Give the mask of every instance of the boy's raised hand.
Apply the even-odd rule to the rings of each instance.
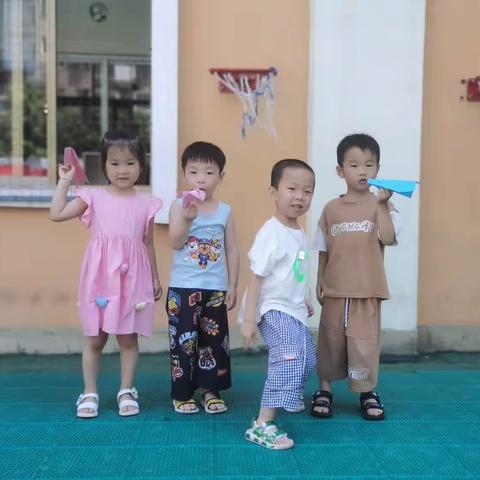
[[[198,206],[199,202],[194,200],[190,201],[186,206],[182,207],[182,212],[185,219],[190,220],[194,220],[198,215]]]
[[[251,344],[255,341],[256,333],[257,328],[255,323],[254,322],[250,322],[244,321],[241,326],[240,331],[241,329],[241,334],[243,338],[243,346],[244,350],[248,349]]]
[[[393,191],[387,189],[381,188],[377,188],[377,202],[380,203],[387,203],[388,201],[392,196],[393,195]]]

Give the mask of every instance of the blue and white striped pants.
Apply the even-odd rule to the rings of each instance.
[[[303,405],[303,392],[305,383],[316,366],[316,351],[313,337],[306,326],[295,318],[283,312],[275,310],[271,310],[263,315],[258,327],[267,346],[269,353],[267,378],[265,384],[260,406],[272,408],[283,408],[288,411],[299,411]]]

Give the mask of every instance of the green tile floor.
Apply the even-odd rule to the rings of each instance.
[[[266,356],[262,353],[232,352],[234,387],[224,395],[231,409],[221,417],[204,414],[182,416],[174,413],[168,396],[169,360],[167,355],[142,355],[140,359],[137,386],[140,393],[141,413],[137,417],[123,418],[117,416],[115,398],[118,385],[118,355],[104,356],[100,381],[100,416],[92,420],[79,420],[74,417],[74,403],[81,387],[80,356],[0,356],[0,479],[147,479],[160,478],[166,480],[240,479],[287,480],[335,478],[353,479],[480,478],[480,354],[442,354],[397,362],[387,357],[382,365],[379,390],[386,406],[388,418],[383,422],[366,422],[359,416],[358,397],[349,393],[344,382],[336,384],[334,418],[327,420],[317,420],[307,414],[280,414],[279,423],[297,443],[294,449],[281,452],[269,451],[245,441],[243,435],[257,409],[266,368]],[[317,384],[313,376],[307,386],[308,397]]]

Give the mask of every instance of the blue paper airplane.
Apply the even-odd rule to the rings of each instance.
[[[372,179],[374,178],[368,180],[368,184],[376,187],[381,188],[387,189],[404,196],[411,198],[419,182],[415,181],[406,180],[388,179]]]

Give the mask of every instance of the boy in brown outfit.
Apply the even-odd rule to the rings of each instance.
[[[389,201],[393,192],[380,188],[376,196],[369,191],[368,179],[375,178],[379,170],[380,148],[375,139],[365,134],[353,134],[344,138],[337,147],[337,174],[346,181],[347,193],[327,203],[319,220],[314,248],[319,251],[317,286],[317,298],[322,305],[318,341],[318,358],[317,369],[320,380],[320,390],[313,394],[311,413],[315,417],[326,418],[332,415],[333,397],[331,391],[331,381],[347,378],[350,390],[360,393],[360,405],[363,417],[369,420],[382,420],[385,416],[380,397],[374,390],[377,384],[380,349],[380,311],[381,301],[390,298],[383,263],[384,245],[395,245],[397,236],[398,213]]]

